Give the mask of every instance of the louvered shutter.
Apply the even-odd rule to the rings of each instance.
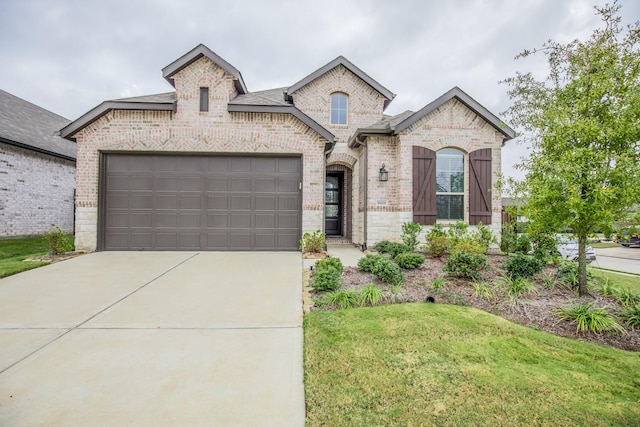
[[[414,146],[413,149],[413,222],[425,225],[433,225],[436,221],[436,153],[430,149]]]
[[[490,224],[492,214],[491,193],[492,163],[491,148],[472,151],[469,156],[470,169],[469,186],[469,225],[476,225],[481,222],[484,224]]]

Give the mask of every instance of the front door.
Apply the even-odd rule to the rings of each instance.
[[[342,189],[343,177],[342,173],[330,173],[326,175],[325,194],[325,232],[327,236],[338,236],[342,235]]]

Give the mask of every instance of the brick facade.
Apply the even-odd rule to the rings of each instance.
[[[26,236],[43,234],[59,226],[64,231],[69,232],[73,231],[74,208],[75,164],[71,161],[0,143],[0,237]]]
[[[469,220],[469,152],[490,147],[492,155],[492,184],[496,185],[501,169],[501,148],[506,134],[498,131],[496,122],[490,123],[489,113],[472,100],[466,104],[455,98],[444,101],[424,116],[414,116],[416,121],[397,133],[393,127],[384,135],[379,126],[365,136],[366,144],[350,148],[346,142],[359,130],[384,122],[383,109],[394,96],[347,62],[342,62],[314,77],[305,79],[291,92],[270,104],[255,104],[253,112],[229,112],[229,102],[237,96],[239,74],[204,55],[170,75],[176,90],[176,111],[112,110],[82,127],[74,136],[78,144],[76,246],[80,249],[95,250],[97,242],[99,162],[101,152],[133,151],[138,152],[203,153],[296,154],[303,158],[302,209],[302,233],[324,229],[324,185],[327,171],[341,171],[344,175],[343,210],[343,237],[357,244],[366,243],[370,246],[383,239],[399,240],[402,223],[413,220],[412,146],[418,146],[437,151],[444,148],[459,149],[465,156],[465,221]],[[347,125],[331,125],[331,94],[338,92],[348,95]],[[287,102],[336,137],[331,154],[326,156],[327,136],[305,117],[299,119],[276,108]],[[494,234],[499,234],[501,226],[501,195],[494,191],[491,195],[492,222],[490,226]],[[199,112],[200,86],[209,88],[209,111]],[[384,163],[389,175],[387,183],[378,181],[379,170]],[[269,112],[262,105],[273,105]]]
[[[110,112],[80,131],[76,136],[78,147],[76,248],[95,251],[97,243],[99,156],[100,151],[116,152],[123,151],[185,153],[208,153],[297,154],[303,157],[303,216],[302,220],[303,232],[323,229],[323,197],[325,140],[292,115],[265,113],[229,113],[226,105],[235,92],[232,77],[207,58],[201,58],[173,76],[178,97],[177,112],[116,110]],[[199,112],[199,90],[200,86],[209,87],[209,112]]]

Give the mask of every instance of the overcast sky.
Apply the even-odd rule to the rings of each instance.
[[[172,91],[172,87],[162,78],[161,69],[201,42],[240,70],[250,91],[291,85],[339,55],[343,55],[381,84],[397,95],[386,111],[389,115],[419,109],[454,86],[458,86],[499,117],[510,105],[506,87],[498,82],[517,71],[534,71],[540,78],[547,74],[543,56],[514,61],[514,56],[523,50],[539,47],[549,39],[564,42],[579,38],[585,39],[601,23],[592,6],[606,4],[604,0],[323,0],[319,1],[285,0],[0,0],[0,88],[72,120],[77,118],[104,100]],[[512,167],[526,151],[524,145],[511,140],[503,150],[503,172],[509,176],[522,176]],[[627,24],[640,19],[640,0],[621,0],[623,21]]]

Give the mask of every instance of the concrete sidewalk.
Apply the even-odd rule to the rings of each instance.
[[[0,425],[21,426],[46,425],[87,426],[113,425],[166,426],[186,425],[303,426],[305,421],[302,361],[302,317],[300,281],[302,266],[299,253],[226,253],[142,252],[128,253],[104,252],[79,257],[0,280]]]

